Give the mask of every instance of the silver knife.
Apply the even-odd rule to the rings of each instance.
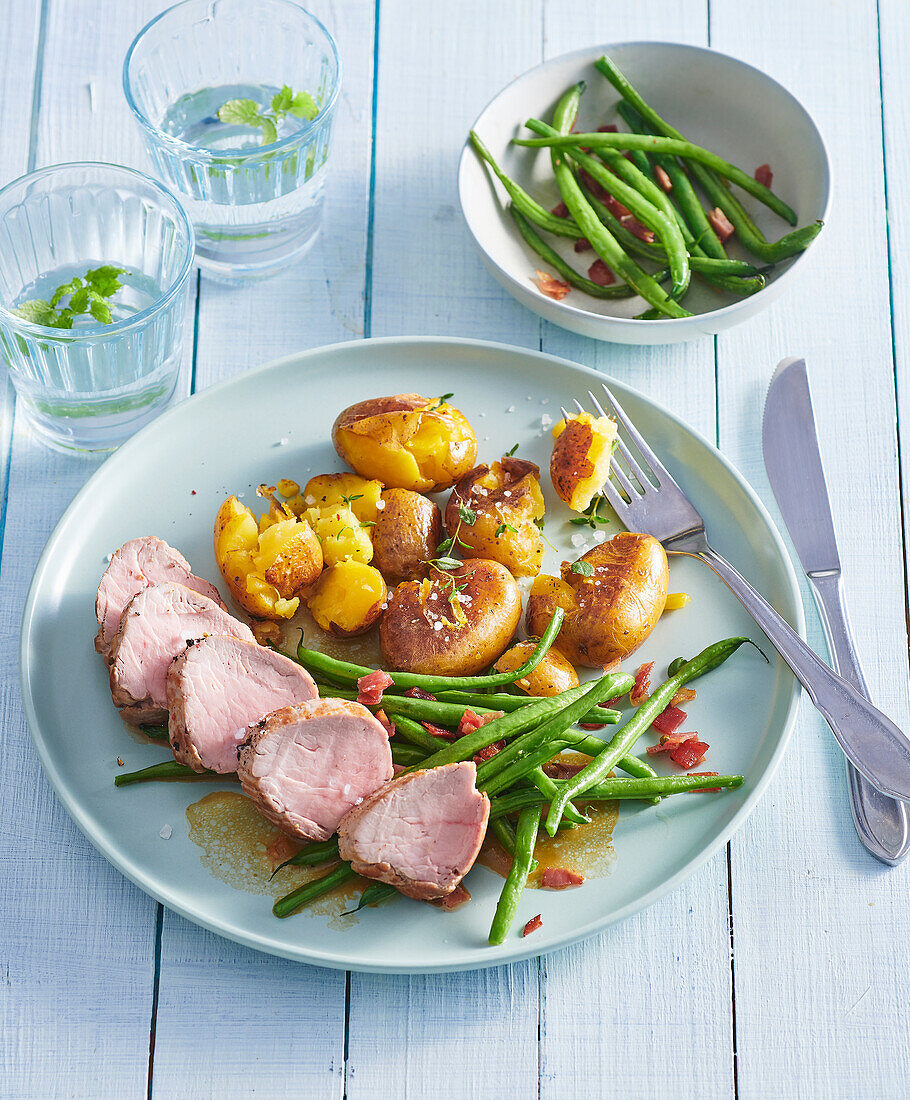
[[[805,361],[800,358],[782,359],[773,376],[766,400],[763,422],[763,455],[770,483],[795,547],[813,589],[834,670],[868,698],[868,691],[855,649],[841,586],[841,568],[823,467],[821,461]],[[910,848],[910,828],[907,804],[878,791],[847,761],[847,770],[853,816],[858,834],[866,848],[883,862],[893,866],[904,858]]]

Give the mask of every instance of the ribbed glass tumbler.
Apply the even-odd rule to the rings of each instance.
[[[18,406],[44,441],[61,449],[87,452],[112,450],[158,413],[175,391],[186,325],[189,276],[193,266],[194,242],[193,229],[177,199],[157,182],[134,170],[102,163],[75,163],[52,166],[19,178],[0,190],[0,356],[6,363],[17,394]]]

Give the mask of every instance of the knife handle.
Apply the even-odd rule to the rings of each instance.
[[[865,847],[882,862],[895,866],[905,857],[910,847],[910,816],[907,805],[877,790],[847,761],[847,770],[852,812],[857,831]],[[868,699],[868,690],[855,647],[839,573],[809,575],[834,669]]]
[[[694,554],[703,561],[723,580],[761,628],[789,666],[829,725],[844,753],[873,786],[895,798],[910,800],[910,742],[894,722],[881,712],[851,684],[831,670],[739,572],[717,552],[704,543]]]

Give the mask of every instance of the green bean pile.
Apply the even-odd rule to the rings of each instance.
[[[635,680],[625,672],[612,672],[551,697],[532,697],[495,691],[528,676],[540,664],[559,632],[565,613],[558,607],[529,660],[513,672],[463,678],[394,672],[380,702],[370,709],[392,716],[396,730],[391,742],[393,762],[407,769],[436,767],[470,759],[496,743],[504,743],[500,750],[477,766],[477,787],[490,797],[489,827],[512,860],[488,937],[491,944],[502,944],[511,927],[529,875],[536,867],[534,847],[542,823],[548,834],[589,822],[582,807],[599,802],[632,799],[653,803],[678,792],[740,787],[742,776],[658,775],[647,760],[631,754],[636,742],[684,684],[720,666],[748,639],[737,637],[716,643],[689,661],[679,657],[671,663],[668,678],[606,741],[578,728],[577,724],[618,725],[623,715],[603,704],[631,691]],[[350,864],[340,860],[337,839],[307,845],[278,867],[328,865],[327,871],[274,902],[273,914],[286,918],[355,876]],[[376,670],[332,658],[299,644],[296,660],[312,674],[323,697],[357,698],[356,681]],[[225,778],[212,772],[199,773],[171,759],[116,778],[117,787],[152,780],[180,778]],[[568,748],[591,759],[571,780],[555,780],[542,767]],[[449,742],[430,732],[423,723],[455,734],[467,708],[479,715],[501,712],[484,726]],[[399,896],[394,887],[376,882],[365,889],[357,909]],[[435,696],[425,699],[403,693],[415,687]],[[627,774],[621,778],[611,775],[614,767]]]
[[[572,133],[584,85],[580,82],[567,90],[556,106],[551,124],[532,117],[525,124],[538,137],[513,139],[514,145],[548,148],[557,186],[568,217],[548,211],[503,171],[475,131],[469,132],[473,148],[505,188],[510,200],[509,210],[523,240],[568,284],[597,299],[619,299],[640,295],[650,307],[635,319],[655,319],[692,316],[683,304],[693,273],[713,287],[746,297],[762,290],[772,265],[805,250],[822,228],[821,220],[786,234],[775,242],[767,241],[729,185],[734,184],[795,227],[797,214],[766,185],[711,151],[689,142],[646,103],[611,60],[603,56],[595,66],[622,96],[617,110],[631,132]],[[620,281],[605,286],[579,273],[537,231],[586,243]],[[716,227],[724,222],[747,251],[765,266],[729,257]],[[613,200],[613,210],[594,193],[594,185]],[[707,213],[691,180],[697,182],[712,211]],[[640,233],[634,232],[616,203],[627,210]],[[641,258],[657,266],[649,271],[638,262]]]

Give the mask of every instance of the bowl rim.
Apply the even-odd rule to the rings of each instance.
[[[601,55],[629,47],[651,47],[711,55],[722,58],[756,74],[779,90],[805,118],[816,138],[824,166],[822,211],[817,217],[827,225],[832,202],[831,158],[821,130],[810,113],[789,89],[758,67],[730,54],[705,46],[669,41],[644,39],[608,43],[601,46],[587,46],[549,58],[524,71],[497,91],[476,117],[470,128],[476,131],[495,103],[512,87],[540,70],[574,59],[590,63]],[[635,331],[669,331],[681,328],[697,328],[707,320],[723,318],[756,302],[773,289],[776,294],[812,248],[807,248],[793,257],[791,263],[777,278],[755,294],[713,310],[697,313],[689,317],[648,320],[597,313],[565,301],[548,299],[542,304],[556,313],[563,312],[583,323],[621,327],[634,326]],[[529,293],[528,288],[494,258],[485,246],[470,213],[465,191],[468,165],[476,158],[468,135],[458,160],[458,194],[462,215],[475,245],[486,262],[496,270],[511,294],[523,305],[522,297]]]
[[[185,254],[179,272],[169,288],[150,305],[128,317],[104,326],[100,331],[69,330],[36,324],[18,316],[0,300],[0,325],[11,330],[18,330],[28,335],[38,335],[45,341],[68,345],[87,341],[98,342],[121,335],[135,328],[144,327],[152,317],[162,312],[184,289],[194,266],[196,245],[194,228],[179,198],[165,185],[139,169],[106,161],[85,161],[62,162],[24,173],[0,188],[0,202],[13,189],[26,183],[69,170],[90,168],[112,170],[138,180],[155,191],[172,207],[175,219],[184,229],[186,237]]]
[[[143,25],[128,47],[122,67],[122,87],[127,104],[134,118],[155,143],[200,163],[221,163],[226,159],[245,162],[281,151],[310,139],[314,133],[331,122],[342,84],[342,62],[334,36],[317,16],[294,0],[271,0],[301,13],[314,23],[327,40],[335,66],[335,79],[325,105],[314,118],[292,133],[268,145],[245,150],[215,152],[167,133],[154,123],[140,107],[133,94],[130,67],[136,50],[148,32],[158,23],[178,9],[187,7],[197,0],[178,0]]]

